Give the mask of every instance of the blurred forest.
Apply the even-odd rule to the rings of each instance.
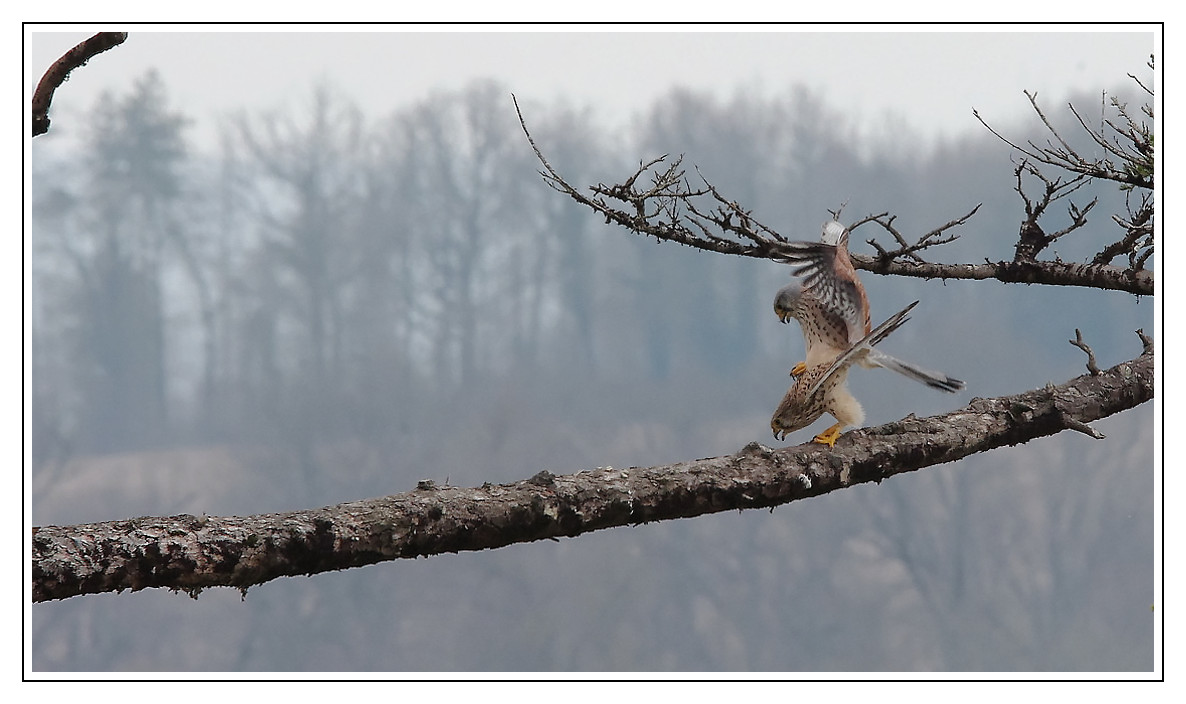
[[[460,486],[520,480],[542,469],[561,474],[599,466],[639,466],[729,453],[754,440],[770,445],[768,419],[802,354],[799,330],[779,324],[769,306],[789,267],[657,243],[604,223],[542,182],[505,86],[481,81],[375,119],[328,86],[313,87],[296,108],[228,119],[216,154],[195,151],[159,77],[149,72],[94,106],[76,149],[62,149],[55,128],[33,143],[32,437],[35,526],[179,513],[221,515],[293,510],[409,490],[422,478]],[[1146,405],[1095,425],[1107,440],[1070,433],[785,507],[606,531],[568,540],[362,568],[189,598],[160,590],[87,596],[35,605],[33,670],[578,671],[1152,670],[1153,664],[1153,407]],[[612,132],[578,106],[519,98],[534,138],[572,183],[613,182],[654,156],[682,154],[720,189],[788,238],[815,239],[829,211],[846,202],[843,221],[889,210],[903,232],[924,232],[984,203],[957,241],[929,253],[945,263],[1010,259],[1023,213],[1007,146],[983,129],[937,144],[890,118],[880,133],[861,132],[828,97],[794,87],[775,99],[739,92],[727,100],[676,89]],[[968,391],[952,399],[885,372],[856,371],[849,382],[873,425],[1067,380],[1084,372],[1085,355],[1066,343],[1079,327],[1104,368],[1139,354],[1138,327],[1153,334],[1153,302],[1118,292],[984,282],[910,280],[864,274],[876,320],[919,298],[913,321],[885,343],[887,351],[968,381]],[[1103,182],[1085,187],[1073,200],[1101,199],[1088,226],[1054,245],[1061,259],[1080,262],[1114,237],[1126,194]],[[1020,139],[1041,133],[1032,116],[986,121]],[[1058,97],[1045,110],[1068,135],[1079,129]],[[1068,97],[1088,116],[1102,114],[1099,94]],[[869,254],[872,228],[853,231],[852,250]],[[1140,100],[1120,74],[1108,93]],[[824,422],[787,440],[804,443]]]

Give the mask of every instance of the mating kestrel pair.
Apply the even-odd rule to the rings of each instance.
[[[906,315],[917,301],[871,330],[868,298],[848,255],[848,230],[834,219],[825,224],[820,242],[793,242],[786,245],[785,262],[798,265],[793,274],[802,278],[779,290],[774,301],[775,313],[784,324],[793,318],[799,321],[805,341],[805,360],[794,367],[790,373],[795,379],[772,418],[771,427],[776,438],[783,439],[789,433],[807,426],[828,411],[838,422],[816,437],[813,441],[833,446],[844,427],[860,425],[865,415],[860,404],[849,392],[845,383],[849,367],[854,363],[866,368],[885,367],[934,388],[953,393],[964,387],[964,382],[941,373],[926,370],[875,349],[875,345],[908,320]]]

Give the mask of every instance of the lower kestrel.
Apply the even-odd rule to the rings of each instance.
[[[845,382],[849,367],[868,358],[878,343],[908,320],[907,313],[916,305],[916,301],[875,328],[867,335],[833,359],[808,365],[805,371],[797,376],[772,417],[771,428],[776,438],[784,440],[788,433],[808,426],[827,412],[837,419],[837,423],[813,438],[813,441],[833,447],[844,427],[860,425],[865,415],[860,404],[848,390]]]

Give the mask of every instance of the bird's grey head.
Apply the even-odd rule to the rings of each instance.
[[[847,230],[839,221],[833,220],[824,224],[821,239],[824,244],[835,246],[839,244],[841,238]]]
[[[802,294],[803,288],[801,281],[794,279],[791,283],[780,289],[776,294],[773,305],[774,311],[782,323],[787,323],[794,316],[793,312],[795,309]]]

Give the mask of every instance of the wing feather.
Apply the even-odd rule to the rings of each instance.
[[[784,245],[782,261],[794,265],[793,274],[802,278],[804,293],[815,297],[824,307],[844,319],[848,332],[848,340],[851,345],[863,337],[871,330],[867,296],[860,282],[847,251],[848,235],[846,231],[835,245],[818,242],[791,242]]]

